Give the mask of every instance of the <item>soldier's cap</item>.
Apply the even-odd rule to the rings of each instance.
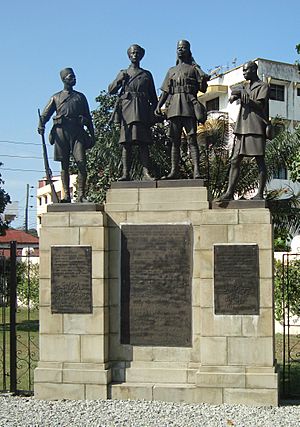
[[[190,42],[186,40],[179,40],[177,44],[177,46],[180,44],[184,44],[188,46],[189,49],[191,49]]]
[[[72,68],[65,68],[60,71],[60,75],[61,79],[63,79],[68,75],[72,73],[75,75],[75,74]]]
[[[144,57],[145,53],[145,49],[144,49],[140,46],[137,44],[133,44],[128,48],[127,53],[129,57],[130,53],[130,52],[132,48],[137,48],[139,51],[141,56],[140,60],[141,59]]]

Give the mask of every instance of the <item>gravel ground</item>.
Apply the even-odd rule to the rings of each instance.
[[[103,400],[91,401],[38,401],[33,398],[17,397],[2,395],[0,399],[0,426],[33,427],[37,426],[82,427],[127,427],[131,426],[142,427],[158,426],[163,427],[175,426],[186,427],[219,426],[262,427],[275,427],[279,426],[300,427],[300,406],[292,406],[257,408],[253,408],[240,405],[220,405],[167,403],[165,402]]]

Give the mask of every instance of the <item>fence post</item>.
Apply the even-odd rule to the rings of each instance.
[[[16,265],[16,241],[11,241],[10,244],[10,392],[15,393],[17,386],[17,378],[16,347],[16,320],[17,298],[17,288]]]

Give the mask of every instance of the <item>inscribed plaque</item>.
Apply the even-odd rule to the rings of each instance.
[[[166,225],[156,224],[154,225],[122,225],[121,230],[122,247],[121,256],[121,342],[125,344],[159,346],[171,346],[186,347],[191,346],[191,299],[192,227],[186,224]]]
[[[51,311],[54,313],[92,313],[92,287],[91,246],[51,246]]]
[[[259,315],[259,257],[258,246],[255,244],[225,244],[223,245],[214,245],[214,292],[215,314],[232,315]]]

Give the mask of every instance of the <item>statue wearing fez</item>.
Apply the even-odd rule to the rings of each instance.
[[[157,105],[157,96],[155,90],[153,78],[150,72],[141,68],[139,64],[145,53],[145,50],[137,44],[134,44],[128,48],[127,53],[131,63],[129,67],[125,70],[121,70],[114,81],[109,86],[107,91],[111,94],[120,93],[111,120],[120,124],[120,135],[119,142],[122,147],[122,155],[123,173],[118,181],[126,181],[130,180],[130,172],[132,160],[132,149],[133,145],[138,145],[140,159],[143,169],[143,175],[145,180],[152,180],[149,171],[149,146],[152,142],[151,130],[150,128],[154,123],[154,111]]]
[[[53,119],[53,126],[50,132],[49,137],[50,144],[54,146],[54,161],[61,161],[61,176],[64,196],[60,202],[71,203],[69,184],[69,172],[70,154],[72,154],[78,167],[78,178],[77,201],[82,202],[86,201],[85,196],[86,174],[86,149],[91,148],[95,143],[94,129],[88,103],[86,98],[82,93],[78,92],[73,89],[76,83],[76,78],[72,68],[65,68],[59,73],[64,86],[63,90],[53,95],[41,115],[38,130],[39,134],[44,135],[45,129],[45,125],[54,113],[57,113]],[[88,129],[89,134],[85,131],[84,125]]]
[[[193,165],[193,175],[194,179],[200,178],[199,163],[199,149],[196,136],[197,130],[197,123],[204,123],[206,119],[206,111],[204,106],[198,101],[197,96],[198,91],[206,92],[207,88],[207,82],[210,77],[202,71],[199,65],[196,64],[192,56],[189,42],[185,40],[180,40],[177,45],[177,59],[176,66],[170,68],[161,87],[162,93],[160,97],[156,111],[156,115],[161,116],[162,114],[161,109],[165,103],[167,119],[170,121],[169,135],[172,144],[171,151],[171,171],[165,179],[178,179],[179,169],[181,134],[184,128],[186,132]]]
[[[267,178],[267,170],[264,158],[265,153],[266,137],[269,130],[269,87],[267,83],[261,81],[257,74],[257,64],[251,61],[244,64],[243,69],[243,73],[244,77],[248,82],[241,87],[233,89],[229,102],[232,103],[239,100],[240,104],[240,109],[235,128],[235,140],[231,160],[229,175],[229,182],[227,190],[219,199],[219,201],[227,201],[232,200],[238,180],[240,171],[240,165],[244,156],[251,157],[255,157],[257,163],[259,174],[259,181],[258,194],[253,198],[258,200],[262,199]]]

